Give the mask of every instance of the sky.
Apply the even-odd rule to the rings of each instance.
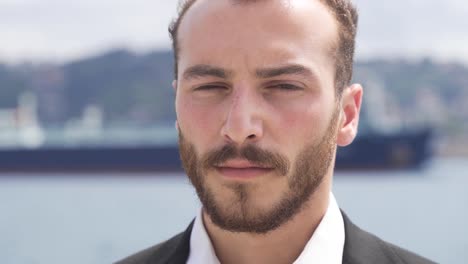
[[[24,61],[57,62],[66,62],[80,57],[93,55],[109,49],[126,47],[138,52],[143,52],[155,49],[170,49],[170,42],[167,31],[167,25],[175,15],[177,8],[177,0],[4,0],[0,0],[0,62],[19,63]],[[396,0],[392,1],[354,0],[360,13],[360,20],[356,53],[358,60],[376,57],[393,57],[419,59],[429,57],[444,61],[457,61],[468,65],[468,0]]]

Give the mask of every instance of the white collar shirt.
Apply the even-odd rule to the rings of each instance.
[[[325,214],[312,236],[297,259],[292,264],[341,264],[345,238],[345,234],[343,218],[333,194],[330,194],[329,204]],[[190,252],[187,264],[220,264],[203,223],[202,216],[202,209],[196,218],[193,227],[190,240]]]

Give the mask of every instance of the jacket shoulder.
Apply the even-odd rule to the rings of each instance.
[[[129,256],[119,261],[115,262],[115,264],[172,264],[185,263],[188,257],[190,249],[190,236],[193,224],[193,221],[184,232],[178,234],[171,238],[166,241],[143,250],[139,252]]]
[[[436,263],[426,258],[414,253],[402,248],[390,243],[383,241],[382,242],[387,244],[387,245],[394,253],[396,255],[401,259],[402,263],[415,264],[434,264]]]
[[[370,233],[361,229],[352,223],[346,215],[342,213],[345,224],[345,243],[343,255],[343,264],[379,263],[398,264],[434,264],[435,262],[393,244],[385,241]]]
[[[382,253],[386,256],[384,257],[392,262],[388,263],[414,264],[436,264],[432,261],[415,253],[383,240],[380,238],[370,233],[363,231],[369,235],[370,240],[374,240],[376,245],[378,245]]]

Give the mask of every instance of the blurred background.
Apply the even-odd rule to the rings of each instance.
[[[180,168],[177,152],[172,82],[173,62],[167,26],[176,13],[177,1],[148,0],[120,1],[0,0],[0,263],[110,263],[169,237],[185,228],[199,208],[198,199]],[[442,263],[468,263],[468,230],[465,223],[468,215],[468,69],[468,2],[459,0],[404,0],[389,1],[355,0],[360,16],[354,80],[364,85],[365,97],[359,136],[352,146],[338,150],[337,171],[333,190],[339,204],[355,223],[385,239]]]

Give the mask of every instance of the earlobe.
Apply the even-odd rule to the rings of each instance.
[[[337,144],[342,147],[351,144],[357,134],[359,120],[363,91],[361,84],[353,84],[353,85],[346,87],[343,92],[341,103],[341,111],[342,111],[340,124],[338,133],[337,138]]]

